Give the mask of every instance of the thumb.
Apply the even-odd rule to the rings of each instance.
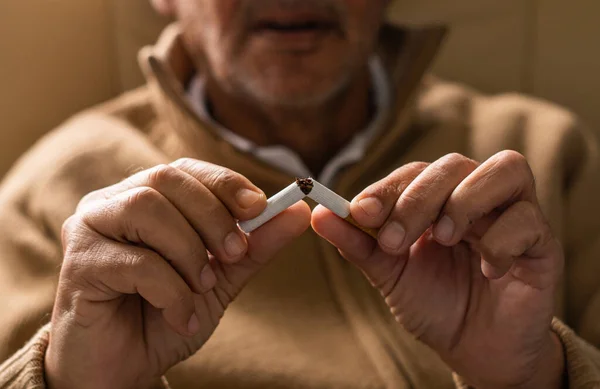
[[[233,297],[245,286],[249,279],[262,269],[275,254],[292,241],[306,231],[310,224],[311,212],[309,207],[304,201],[300,201],[252,233],[248,237],[248,253],[241,261],[231,264],[220,263],[213,258],[211,261],[217,277],[217,282],[223,288],[229,288],[229,295]]]
[[[335,246],[343,257],[358,267],[374,286],[378,288],[385,295],[389,293],[389,289],[395,284],[394,279],[400,275],[404,262],[404,256],[394,256],[386,254],[379,246],[376,240],[337,216],[327,209],[318,205],[312,213],[312,226],[315,232]]]

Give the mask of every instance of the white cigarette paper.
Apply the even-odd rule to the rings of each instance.
[[[308,195],[308,197],[327,208],[341,218],[346,219],[350,214],[350,209],[351,203],[339,195],[315,180],[312,181],[314,186],[312,190]]]
[[[251,220],[245,221],[238,224],[242,231],[246,233],[250,233],[257,229],[291,206],[305,198],[307,196],[301,190],[295,182],[284,189],[267,200],[267,206],[263,212],[257,217]]]
[[[298,179],[292,184],[268,200],[266,210],[255,219],[239,223],[240,228],[245,232],[249,233],[257,229],[286,209],[306,197],[308,197],[327,208],[339,217],[377,240],[379,234],[379,230],[362,226],[355,221],[351,215],[351,203],[325,186],[310,178],[305,179]]]

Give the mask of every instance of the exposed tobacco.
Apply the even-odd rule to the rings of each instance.
[[[300,189],[305,195],[309,195],[311,192],[314,186],[313,180],[310,178],[296,178],[296,183]]]

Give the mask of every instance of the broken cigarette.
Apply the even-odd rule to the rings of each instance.
[[[297,182],[295,182],[284,189],[267,200],[267,205],[264,211],[260,215],[253,219],[239,223],[239,226],[244,232],[249,233],[257,229],[291,206],[300,201],[306,196]]]
[[[239,223],[240,228],[246,233],[250,233],[266,223],[283,211],[304,198],[308,197],[327,208],[335,214],[377,240],[378,230],[362,227],[352,218],[350,211],[350,202],[337,194],[317,181],[310,178],[300,179],[272,197],[267,202],[267,207],[257,218],[247,221]]]

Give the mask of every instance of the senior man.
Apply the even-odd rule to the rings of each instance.
[[[487,97],[469,89],[423,76],[443,37],[443,28],[403,28],[383,23],[386,0],[154,0],[155,8],[178,19],[153,47],[141,50],[140,60],[148,85],[82,114],[47,136],[16,165],[0,191],[0,302],[0,388],[262,388],[408,388],[412,387],[541,388],[591,388],[600,385],[600,332],[600,225],[598,153],[596,141],[572,115],[552,105],[514,95]],[[289,184],[295,176],[313,176],[352,201],[352,217],[364,227],[380,229],[377,241],[320,206],[312,210],[302,201],[248,236],[239,231],[236,223],[256,217],[266,206],[266,198]]]

